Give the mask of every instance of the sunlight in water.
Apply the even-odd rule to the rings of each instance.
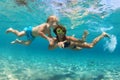
[[[120,5],[116,6],[115,5],[117,1],[120,2],[117,0],[118,1],[108,0],[91,0],[93,1],[85,0],[87,1],[83,0],[65,0],[67,1],[61,0],[53,0],[49,1],[51,3],[49,4],[45,4],[50,8],[47,8],[51,11],[53,11],[53,14],[58,15],[56,16],[61,17],[61,15],[64,16],[70,20],[71,24],[69,28],[73,29],[79,26],[80,27],[81,25],[86,23],[87,22],[82,20],[89,15],[92,15],[92,19],[96,18],[95,17],[95,15],[99,16],[101,20],[105,18],[111,14],[112,10],[114,10],[120,7],[118,6]],[[92,22],[91,20],[90,18],[90,22]],[[98,25],[97,27],[99,27]]]
[[[115,35],[111,35],[111,37],[109,41],[106,41],[106,44],[104,46],[105,48],[103,49],[108,50],[112,53],[115,49],[117,44],[117,39]]]
[[[120,45],[118,44],[120,40],[120,37],[118,36],[120,33],[119,28],[120,30],[120,22],[119,24],[120,15],[119,17],[120,12],[119,7],[120,9],[120,0],[0,0],[0,32],[1,30],[0,39],[1,37],[0,46],[0,80],[120,80],[120,60],[119,49]],[[86,29],[90,33],[85,41],[88,43],[96,36],[98,36],[103,32],[107,32],[110,36],[110,38],[106,38],[106,37],[98,42],[98,45],[95,45],[94,48],[89,49],[84,47],[83,46],[83,50],[73,50],[76,48],[80,48],[76,46],[79,45],[87,45],[73,38],[75,41],[72,41],[68,40],[68,43],[63,45],[67,45],[66,49],[61,48],[61,49],[57,48],[53,50],[48,50],[49,42],[43,38],[41,37],[37,38],[31,45],[27,46],[25,46],[17,44],[10,44],[10,42],[16,38],[20,38],[15,35],[11,33],[9,35],[5,33],[6,29],[7,31],[9,27],[11,27],[19,31],[21,31],[26,27],[30,26],[34,27],[46,22],[47,18],[51,15],[54,15],[58,17],[59,21],[57,22],[66,27],[66,32],[67,32],[66,36],[70,36],[74,37],[78,39],[81,39],[84,32]],[[54,31],[52,29],[46,28],[50,30],[52,37],[59,37],[54,35]],[[24,36],[19,39],[21,39],[26,40],[26,36]],[[55,47],[59,41],[55,40]],[[68,38],[64,35],[63,40]],[[32,34],[32,30],[28,31],[29,31],[31,35]],[[39,27],[41,31],[41,29],[43,28]],[[76,44],[74,46],[73,42]],[[111,54],[108,53],[113,53]]]

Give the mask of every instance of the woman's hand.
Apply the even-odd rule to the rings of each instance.
[[[64,48],[64,42],[58,42],[57,46],[58,44],[58,47],[63,48]]]

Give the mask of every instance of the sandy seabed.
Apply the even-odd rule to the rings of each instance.
[[[118,62],[114,63],[116,62],[93,62],[95,61],[87,62],[88,61],[77,63],[79,64],[68,63],[58,60],[57,59],[52,62],[48,58],[44,58],[40,57],[38,58],[34,57],[26,59],[25,57],[17,58],[9,56],[10,57],[2,57],[1,55],[0,60],[0,80],[120,80],[120,63]]]

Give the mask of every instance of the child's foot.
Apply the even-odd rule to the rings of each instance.
[[[101,33],[105,36],[103,37],[107,37],[110,38],[110,36],[105,32]]]
[[[17,39],[13,41],[12,40],[11,44],[19,43],[20,41],[21,40]]]
[[[12,32],[13,28],[8,28],[6,31],[6,33]]]

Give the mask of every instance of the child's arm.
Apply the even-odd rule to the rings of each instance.
[[[56,43],[54,46],[49,46],[48,48],[50,49],[48,50],[52,50],[58,47],[58,45]]]
[[[56,40],[56,38],[52,38],[53,40],[52,44],[54,45],[50,46],[50,44],[48,48],[50,50],[52,50],[58,47]]]
[[[48,35],[48,37],[53,38],[50,32]]]
[[[45,34],[43,33],[45,32],[40,31],[39,34],[40,36],[48,40],[50,38]]]
[[[39,35],[44,38],[48,40],[50,40],[50,37],[49,36],[51,35],[47,34],[49,35],[48,37],[45,33],[46,27],[48,25],[44,24],[40,26],[40,28]],[[49,32],[48,31],[48,33],[49,33]]]

